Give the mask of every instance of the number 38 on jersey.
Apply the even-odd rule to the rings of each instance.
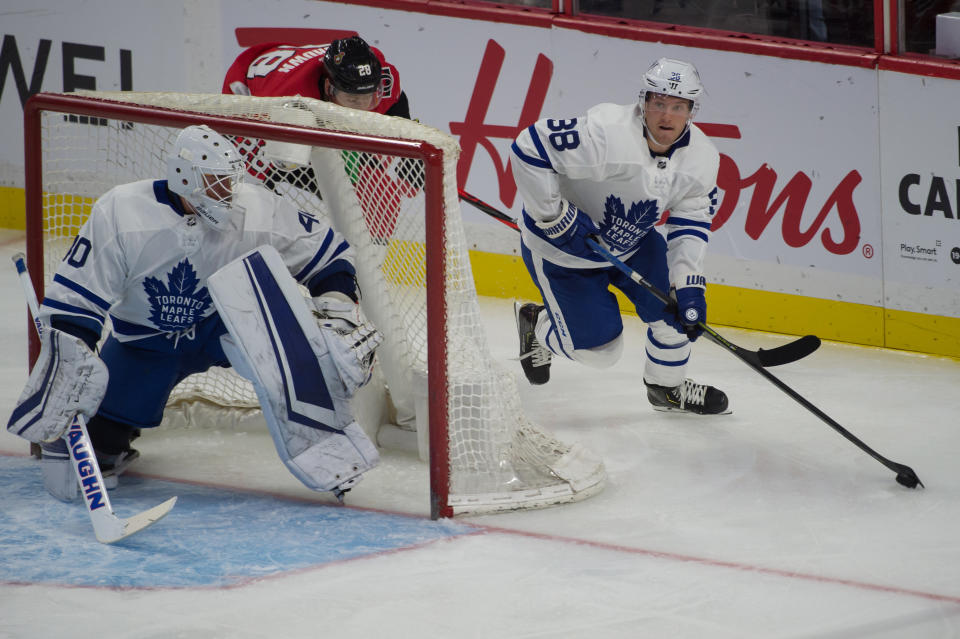
[[[577,123],[576,118],[568,120],[559,120],[549,119],[546,121],[549,130],[552,131],[548,137],[551,144],[557,151],[562,151],[570,149],[576,149],[580,144],[580,136],[576,129]]]

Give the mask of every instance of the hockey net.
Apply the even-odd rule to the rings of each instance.
[[[413,447],[430,466],[432,517],[543,507],[582,499],[601,491],[606,477],[602,462],[577,444],[568,445],[530,421],[522,410],[514,376],[501,368],[490,354],[473,280],[457,194],[456,167],[460,147],[449,135],[413,121],[343,108],[315,100],[200,94],[112,92],[82,92],[78,94],[40,94],[31,99],[25,112],[28,260],[34,279],[41,268],[46,285],[96,199],[113,186],[136,180],[165,178],[165,161],[182,126],[205,122],[234,141],[248,162],[249,180],[259,180],[310,216],[326,218],[354,245],[364,312],[385,336],[373,382],[353,401],[359,422],[380,445],[413,440]],[[227,368],[185,378],[171,395],[164,423],[231,422],[258,412],[258,402],[250,384]]]

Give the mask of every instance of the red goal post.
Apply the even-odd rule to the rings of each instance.
[[[135,179],[163,179],[162,164],[174,134],[185,125],[206,124],[235,141],[249,160],[249,173],[312,214],[325,215],[356,249],[361,289],[374,292],[363,299],[365,313],[385,334],[384,366],[392,359],[399,370],[423,370],[427,389],[418,393],[417,428],[429,431],[428,444],[421,443],[421,456],[429,455],[431,517],[545,506],[578,500],[599,492],[605,481],[604,465],[579,446],[568,446],[529,422],[520,409],[515,387],[504,387],[478,327],[479,317],[456,195],[455,169],[459,148],[450,136],[414,122],[346,109],[314,100],[297,100],[297,114],[312,113],[306,126],[301,118],[290,118],[291,99],[198,94],[82,92],[78,94],[39,93],[28,100],[24,112],[27,263],[39,299],[60,257],[58,247],[74,236],[96,198],[112,186]],[[299,183],[289,178],[295,170],[265,156],[265,144],[281,143],[310,150],[310,170],[297,172]],[[31,331],[30,362],[40,348]],[[408,309],[409,316],[391,317],[394,307]],[[390,388],[399,394],[408,382],[397,380]],[[396,184],[406,185],[401,196],[396,193]]]

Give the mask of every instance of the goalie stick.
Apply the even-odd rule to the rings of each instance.
[[[909,488],[924,487],[916,473],[908,466],[891,461],[878,453],[778,378],[765,369],[762,364],[741,349],[723,339],[700,321],[697,325],[704,329],[704,334],[715,343],[732,353],[765,378],[862,450],[889,469],[897,474],[896,478],[897,482]],[[639,274],[617,258],[592,237],[588,237],[585,244],[634,281],[646,288],[666,303],[673,303],[671,299],[651,285],[647,285]]]
[[[756,351],[743,348],[729,341],[701,321],[699,325],[710,340],[729,350],[751,365],[761,367],[770,367],[788,364],[808,356],[820,347],[820,339],[812,334],[772,349],[760,349]],[[458,192],[460,198],[513,229],[519,231],[518,224],[515,220],[460,188]],[[673,300],[654,285],[631,270],[633,274],[627,273],[629,277],[665,304],[670,305],[676,304]]]
[[[70,454],[71,464],[75,473],[98,541],[107,544],[116,542],[132,535],[160,520],[174,507],[178,497],[173,497],[159,505],[126,519],[121,519],[114,513],[93,448],[91,444],[83,415],[77,413],[63,436]],[[33,322],[38,333],[42,334],[43,326],[38,318],[39,304],[27,269],[24,253],[17,253],[13,258]]]

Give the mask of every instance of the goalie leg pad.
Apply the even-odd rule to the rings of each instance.
[[[81,339],[50,327],[45,327],[41,339],[41,352],[7,425],[10,432],[36,443],[54,441],[64,433],[77,412],[89,417],[95,414],[105,394],[109,375],[105,364]]]
[[[297,456],[285,462],[295,476],[311,489],[321,491],[347,490],[358,482],[363,473],[375,467],[379,461],[379,455],[376,448],[358,424],[354,422],[341,431],[309,431],[304,440],[310,444]]]
[[[237,372],[248,375],[260,402],[264,418],[268,426],[278,454],[288,470],[308,488],[322,492],[348,489],[359,481],[363,473],[375,467],[379,462],[379,455],[375,446],[357,423],[353,421],[341,430],[321,424],[305,424],[285,419],[281,406],[271,398],[270,393],[263,384],[257,370],[252,367],[241,350],[230,336],[223,336],[222,341],[224,350]]]
[[[343,380],[337,358],[356,361],[356,342],[362,337],[350,333],[348,342],[334,330],[323,331],[315,322],[307,304],[276,250],[266,246],[250,252],[224,267],[208,279],[210,294],[229,334],[220,341],[234,368],[252,382],[279,455],[291,472],[310,488],[322,491],[330,490],[370,469],[378,462],[377,450],[354,421],[349,401],[356,388],[357,377]]]

